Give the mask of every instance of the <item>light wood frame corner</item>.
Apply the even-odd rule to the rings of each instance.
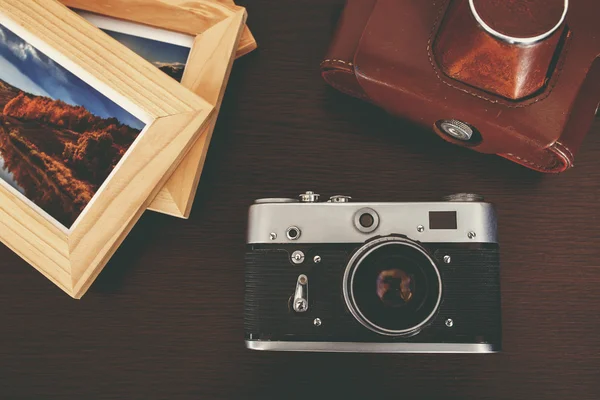
[[[230,0],[196,0],[192,2],[180,0],[59,0],[71,8],[188,35],[195,37],[194,43],[181,84],[211,103],[218,110],[220,108],[229,77],[234,57],[246,54],[257,47],[256,42],[245,23],[247,16],[245,9],[237,6]],[[181,218],[189,218],[197,190],[218,114],[216,112],[212,121],[150,205],[148,209]]]
[[[113,100],[117,99],[136,110],[136,116],[144,115],[146,126],[79,216],[72,226],[66,227],[51,218],[23,196],[4,182],[0,186],[0,240],[72,297],[80,298],[85,292],[187,152],[210,121],[214,106],[174,81],[131,51],[118,44],[62,5],[52,0],[0,0],[0,22],[11,29],[18,29],[31,38],[56,62],[75,68],[80,77]]]

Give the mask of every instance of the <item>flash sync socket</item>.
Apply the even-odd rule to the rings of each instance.
[[[301,233],[300,229],[298,227],[292,226],[293,227],[289,227],[286,231],[286,235],[289,240],[296,240],[300,237]]]

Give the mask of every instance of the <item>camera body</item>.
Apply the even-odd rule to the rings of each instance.
[[[431,130],[448,142],[487,154],[496,154],[532,169],[547,173],[560,173],[574,166],[576,154],[592,125],[600,99],[600,26],[597,22],[600,4],[597,0],[531,0],[509,1],[469,0],[416,1],[412,0],[347,0],[328,53],[321,65],[322,75],[329,84],[340,91],[371,102],[387,111]]]
[[[453,195],[447,201],[426,203],[353,203],[348,196],[334,196],[327,202],[317,202],[319,196],[307,191],[299,202],[291,199],[261,199],[250,207],[246,267],[245,312],[245,340],[248,348],[258,350],[351,352],[421,352],[495,353],[501,349],[500,268],[494,207],[475,195]]]

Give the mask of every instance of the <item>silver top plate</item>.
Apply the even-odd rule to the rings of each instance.
[[[494,208],[490,203],[476,202],[430,202],[426,203],[266,203],[256,204],[250,207],[248,233],[247,240],[248,244],[319,243],[361,243],[373,237],[395,234],[404,235],[415,241],[434,243],[497,243],[497,233],[496,214]],[[456,212],[457,229],[429,229],[430,212]],[[359,219],[356,214],[362,209],[371,209],[376,212],[377,226],[371,231],[357,226]],[[286,230],[291,227],[297,227],[301,234],[293,241],[286,236]]]

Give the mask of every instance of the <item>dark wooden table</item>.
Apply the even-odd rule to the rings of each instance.
[[[576,169],[559,176],[543,176],[494,156],[486,156],[451,146],[431,134],[388,116],[371,106],[346,97],[327,87],[320,77],[318,67],[327,46],[342,0],[248,0],[249,23],[260,45],[260,50],[236,62],[191,219],[185,221],[147,212],[82,301],[73,301],[3,245],[0,251],[0,399],[43,398],[67,399],[116,398],[128,399],[295,398],[508,399],[599,399],[600,387],[600,126],[597,122],[578,157]],[[243,263],[247,208],[256,197],[293,196],[310,188],[326,195],[344,193],[365,201],[427,201],[458,191],[478,192],[497,205],[501,225],[504,352],[496,355],[383,355],[263,353],[245,350],[243,342]]]

